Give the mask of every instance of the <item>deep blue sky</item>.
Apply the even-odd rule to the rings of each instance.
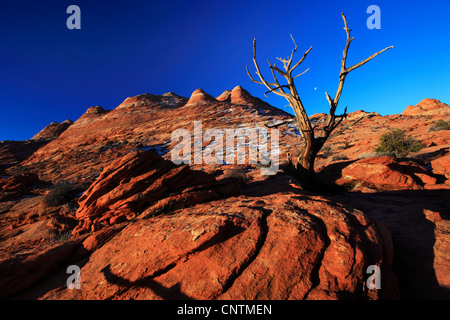
[[[361,109],[387,114],[401,113],[408,104],[416,104],[424,98],[435,98],[450,104],[450,0],[410,1],[300,1],[242,1],[177,1],[116,0],[112,1],[82,0],[19,0],[2,0],[0,4],[0,140],[27,140],[52,121],[77,120],[89,106],[99,105],[107,109],[113,109],[127,97],[145,93],[162,94],[169,91],[188,97],[198,87],[215,96],[240,84],[253,94],[282,109],[288,102],[274,94],[264,97],[265,88],[250,81],[245,70],[247,63],[252,71],[252,40],[256,37],[260,65],[267,78],[271,77],[266,60],[277,61],[275,57],[287,57],[292,49],[291,32],[299,46],[297,58],[312,44],[313,48],[298,71],[312,68],[296,81],[297,87],[309,115],[319,112],[327,112],[329,107],[324,92],[334,96],[337,86],[341,59],[346,37],[340,12],[344,12],[355,39],[350,48],[348,62],[349,66],[390,45],[396,46],[348,75],[340,102],[338,113],[347,105],[349,112]],[[81,8],[81,30],[70,30],[66,28],[67,6],[75,4]],[[381,30],[370,30],[366,27],[367,7],[373,3],[381,8]]]

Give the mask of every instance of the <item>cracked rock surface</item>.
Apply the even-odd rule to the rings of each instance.
[[[288,192],[281,194],[259,197],[241,196],[197,205],[175,211],[171,214],[131,222],[102,246],[94,251],[81,269],[82,290],[66,290],[61,287],[49,291],[40,298],[49,299],[337,299],[341,298],[364,299],[395,298],[398,294],[395,277],[391,268],[393,252],[389,232],[381,225],[377,224],[358,210],[349,211],[340,205],[319,196],[305,196]],[[367,290],[365,282],[369,275],[365,272],[369,265],[379,265],[382,273],[383,290]]]

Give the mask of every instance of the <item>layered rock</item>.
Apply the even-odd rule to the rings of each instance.
[[[41,182],[36,174],[22,174],[20,175],[0,178],[0,202],[2,201],[15,200],[23,196],[28,194],[32,187]]]
[[[221,101],[230,102],[231,100],[231,90],[225,90],[220,96],[216,97],[216,100]]]
[[[184,97],[178,95],[172,92],[169,92],[162,95],[156,95],[148,93],[138,95],[133,97],[129,97],[121,104],[117,107],[118,109],[125,108],[132,108],[145,107],[149,105],[153,107],[179,107],[185,104],[189,100]]]
[[[409,105],[401,114],[407,116],[416,115],[437,115],[439,114],[444,115],[448,115],[449,111],[449,106],[436,99],[425,98],[415,106]]]
[[[14,169],[19,172],[27,170],[33,171],[37,170],[44,180],[56,182],[63,180],[91,180],[94,176],[98,175],[105,166],[116,159],[136,149],[164,145],[170,150],[171,133],[180,128],[192,130],[194,121],[202,121],[204,131],[210,128],[216,128],[220,129],[244,126],[263,126],[265,121],[276,119],[290,119],[292,116],[257,99],[252,98],[259,105],[251,104],[237,104],[230,101],[218,101],[199,88],[192,95],[190,101],[171,92],[162,95],[144,94],[128,98],[116,108],[108,111],[98,107],[91,107],[55,141],[53,141],[33,154],[21,167]],[[235,88],[234,91],[244,91]]]
[[[43,247],[33,252],[23,252],[16,256],[5,258],[0,255],[0,273],[3,275],[0,278],[0,297],[4,298],[21,291],[27,288],[58,269],[71,255],[80,245],[81,239],[70,241],[59,243]]]
[[[376,112],[367,112],[363,110],[357,110],[357,111],[349,113],[347,116],[347,120],[354,121],[359,119],[365,117],[371,118],[375,116],[380,116],[380,114]]]
[[[191,95],[189,99],[186,104],[187,106],[192,105],[206,103],[213,103],[218,101],[213,97],[201,89],[196,89]]]
[[[316,196],[302,190],[285,176],[261,177],[254,166],[242,165],[240,179],[247,194],[227,199],[237,185],[227,177],[236,167],[222,164],[216,165],[176,166],[153,153],[135,150],[158,150],[168,159],[172,146],[171,133],[180,127],[193,133],[193,122],[202,120],[203,132],[210,128],[267,127],[280,129],[280,160],[286,159],[283,153],[302,147],[301,135],[293,117],[236,87],[215,99],[200,90],[189,99],[170,93],[159,95],[146,94],[128,98],[117,108],[107,111],[100,107],[92,107],[53,141],[0,142],[0,173],[3,199],[0,203],[0,269],[6,280],[2,283],[8,296],[42,298],[126,299],[130,298],[295,299],[396,298],[396,281],[390,269],[392,250],[387,230],[370,218],[384,222],[392,233],[395,271],[404,297],[444,297],[449,282],[447,274],[448,212],[448,145],[450,130],[434,131],[428,130],[440,119],[448,120],[448,106],[434,110],[435,100],[420,104],[423,109],[413,114],[383,116],[361,111],[350,113],[337,130],[340,134],[331,136],[316,161],[316,169],[333,167],[339,183],[359,192],[346,192],[333,196]],[[67,180],[93,184],[80,200],[78,212],[72,202],[50,208],[43,201],[47,187],[33,189],[32,181],[23,185],[13,179],[30,173],[36,173],[41,180],[57,182]],[[386,158],[359,159],[372,153],[380,135],[389,128],[401,128],[424,143],[425,149],[409,155],[410,160]],[[89,260],[83,271],[83,290],[65,290],[66,266],[72,264],[84,265]],[[380,291],[366,290],[367,265],[381,265],[383,283]],[[311,116],[317,133],[321,128],[325,113]]]
[[[450,293],[448,269],[449,263],[448,259],[449,227],[448,200],[450,196],[450,189],[441,188],[432,190],[416,190],[402,191],[394,190],[375,193],[348,193],[333,197],[343,203],[346,208],[355,208],[361,210],[370,217],[385,224],[391,232],[394,248],[394,269],[398,280],[402,299],[450,299]]]
[[[202,204],[150,219],[139,220],[130,224],[92,254],[82,269],[82,290],[52,290],[43,297],[47,299],[253,299],[366,299],[393,298],[399,296],[391,266],[393,254],[389,233],[358,210],[348,210],[321,197],[306,198],[292,194],[281,194],[254,198],[243,196]],[[381,268],[382,290],[365,290],[366,270],[369,265],[377,265]]]
[[[437,179],[423,167],[411,160],[399,160],[392,157],[385,156],[359,160],[347,166],[343,169],[341,178],[337,180],[337,183],[343,185],[351,185],[353,189],[368,188],[374,190],[407,190],[412,189],[419,190],[426,184],[435,184]]]
[[[69,126],[73,124],[73,121],[72,121],[68,119],[62,122],[63,123],[53,122],[47,126],[32,138],[31,140],[37,140],[42,139],[47,140],[51,140],[55,139],[66,130]]]
[[[97,230],[103,226],[122,222],[138,216],[156,215],[168,210],[173,210],[182,206],[187,206],[206,201],[214,200],[236,193],[238,186],[232,182],[218,183],[213,176],[201,171],[192,171],[187,165],[180,166],[174,165],[171,161],[162,159],[155,151],[135,151],[115,161],[105,168],[98,178],[79,199],[80,206],[76,213],[76,217],[81,222],[74,231],[74,234]]]
[[[255,104],[256,100],[256,98],[252,96],[251,94],[242,87],[240,86],[236,86],[230,93],[230,100],[232,103],[241,104]]]
[[[450,179],[450,153],[448,153],[444,155],[435,159],[431,160],[432,168],[433,166],[433,171],[438,174],[444,175],[447,179]]]

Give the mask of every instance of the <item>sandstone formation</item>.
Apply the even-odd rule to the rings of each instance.
[[[383,156],[375,158],[361,159],[345,167],[342,171],[342,177],[336,182],[339,184],[352,185],[353,189],[363,187],[378,190],[404,190],[413,189],[417,190],[422,188],[426,184],[436,184],[437,179],[428,171],[417,163],[410,160],[398,160],[392,157]]]
[[[192,94],[187,103],[186,104],[187,106],[195,104],[209,103],[207,102],[213,103],[217,100],[216,99],[201,89],[196,89]]]
[[[22,175],[8,177],[0,178],[0,201],[15,200],[25,195],[27,195],[32,187],[40,182],[39,177],[35,174],[20,174]]]
[[[398,293],[391,267],[393,254],[389,233],[358,210],[350,211],[321,197],[312,197],[308,200],[294,194],[284,194],[255,198],[241,196],[194,206],[188,209],[180,209],[169,215],[164,215],[131,223],[100,248],[95,251],[81,270],[83,277],[83,288],[75,293],[58,289],[48,293],[44,299],[65,299],[69,298],[86,299],[330,299],[397,298]],[[383,271],[382,278],[385,286],[383,291],[370,291],[365,289],[366,269],[368,265],[379,265]]]
[[[436,99],[432,99],[426,98],[417,104],[416,106],[410,105],[402,112],[402,115],[435,115],[439,114],[442,115],[448,115],[448,106],[440,101]]]
[[[20,167],[14,168],[15,172],[20,173],[27,171],[39,171],[39,175],[43,180],[56,182],[64,180],[90,181],[109,163],[136,149],[161,147],[170,149],[171,133],[178,128],[183,128],[193,132],[193,122],[202,120],[203,132],[210,128],[234,128],[239,126],[264,127],[264,123],[275,118],[282,119],[292,119],[291,115],[268,104],[259,99],[251,97],[249,93],[237,87],[229,92],[235,91],[238,97],[247,97],[253,103],[241,104],[217,100],[200,89],[194,91],[190,100],[170,92],[162,95],[143,94],[125,99],[117,108],[107,111],[100,107],[91,107],[72,125],[56,139],[33,153]]]
[[[217,102],[218,101],[230,102],[231,100],[231,90],[225,90],[222,94],[217,97],[216,98]]]
[[[375,193],[352,192],[332,198],[339,199],[346,208],[354,208],[362,211],[369,216],[387,226],[391,233],[394,249],[394,260],[393,265],[399,284],[402,299],[450,299],[450,293],[448,266],[448,252],[449,226],[448,199],[450,195],[450,189],[425,190],[405,191],[394,190]]]
[[[333,183],[333,193],[314,194],[301,189],[296,181],[283,171],[287,152],[296,152],[302,143],[301,134],[293,116],[253,96],[242,87],[238,86],[215,98],[198,88],[188,99],[171,92],[160,95],[147,93],[125,99],[118,107],[108,111],[98,106],[88,108],[73,125],[68,121],[48,126],[29,141],[0,141],[0,297],[23,299],[364,299],[429,298],[448,299],[450,295],[448,269],[450,164],[450,130],[431,130],[438,120],[449,121],[449,106],[434,99],[425,99],[416,106],[408,106],[401,115],[381,115],[360,110],[350,113],[317,156],[316,170],[325,182]],[[202,121],[202,130],[255,127],[279,130],[280,171],[275,176],[260,176],[260,165],[227,163],[175,165],[169,160],[175,143],[170,134],[181,127],[194,135],[194,121]],[[401,159],[376,155],[373,150],[384,130],[399,128],[424,144],[424,148]],[[67,265],[80,265],[82,272],[82,290],[66,290]],[[382,290],[369,290],[366,285],[368,266],[379,265],[381,272]],[[67,198],[63,196],[54,203],[47,201],[60,183],[83,188]],[[309,117],[318,132],[324,123],[325,113]],[[203,151],[210,141],[202,141]]]
[[[447,153],[447,154],[441,157],[439,157],[431,161],[432,166],[435,173],[443,175],[448,179],[450,179],[450,153]]]
[[[17,166],[33,154],[37,150],[49,142],[46,140],[28,140],[24,141],[0,141],[0,175],[7,175],[5,171],[6,170],[11,167]]]
[[[47,126],[32,138],[32,140],[37,140],[42,139],[47,140],[51,140],[55,139],[62,133],[71,125],[73,124],[73,121],[72,121],[68,119],[61,123],[53,122]]]
[[[206,201],[215,200],[225,196],[229,196],[238,192],[238,187],[234,182],[226,183],[218,183],[213,176],[201,171],[191,171],[187,165],[177,166],[170,161],[162,159],[155,151],[137,151],[118,159],[105,168],[98,178],[79,199],[80,206],[76,213],[76,218],[80,220],[80,224],[74,229],[74,234],[98,230],[104,224],[109,225],[129,220],[139,215],[155,215],[163,213],[170,208],[172,210],[182,206],[187,206]]]
[[[59,137],[73,122],[70,120],[66,120],[61,123],[54,122],[47,126],[32,138],[33,139],[22,141],[0,141],[0,176],[3,175],[5,170],[10,167],[13,167],[21,163],[29,157],[36,151],[51,141]]]

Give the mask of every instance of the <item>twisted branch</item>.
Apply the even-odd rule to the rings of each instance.
[[[347,23],[346,16],[342,12],[342,16],[344,23],[344,29],[346,32],[347,37],[346,44],[344,48],[343,55],[341,63],[341,68],[339,76],[339,82],[337,91],[335,97],[332,99],[326,92],[325,94],[330,106],[330,110],[324,125],[321,137],[329,136],[329,134],[338,126],[335,123],[336,116],[335,115],[335,111],[341,96],[344,84],[346,77],[350,72],[363,65],[386,50],[393,48],[393,46],[388,47],[372,55],[366,59],[348,68],[346,66],[347,57],[350,44],[354,39],[350,36],[351,29],[349,29]]]

